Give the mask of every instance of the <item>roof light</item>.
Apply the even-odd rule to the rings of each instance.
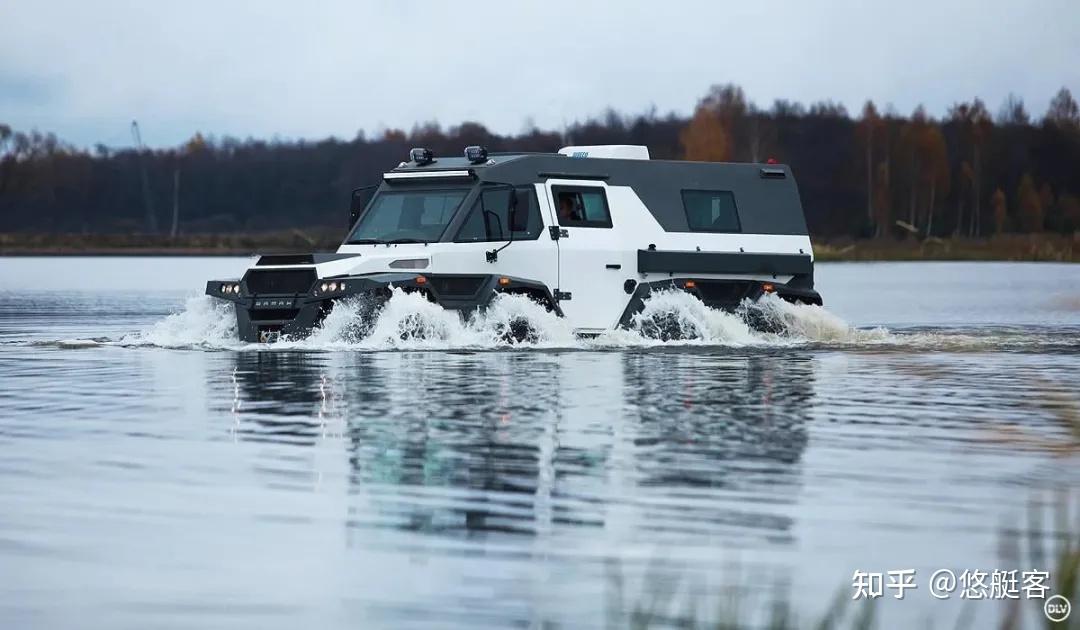
[[[433,152],[429,149],[425,148],[413,148],[410,152],[410,159],[419,166],[420,166],[432,163],[434,160]]]
[[[465,156],[468,161],[473,164],[480,164],[486,162],[488,158],[488,150],[484,147],[475,145],[473,146],[467,146],[464,151]]]
[[[766,164],[774,165],[779,163],[778,162],[774,157],[770,157],[766,160]]]

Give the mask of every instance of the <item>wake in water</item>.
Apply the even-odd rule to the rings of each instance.
[[[427,300],[424,296],[395,289],[389,300],[382,302],[358,299],[338,303],[317,329],[304,339],[285,339],[268,347],[276,349],[362,349],[367,350],[471,348],[490,349],[517,347],[550,348],[605,348],[679,344],[744,346],[822,343],[854,344],[892,341],[893,336],[883,329],[858,330],[820,307],[786,302],[772,295],[753,303],[746,303],[735,313],[709,308],[694,296],[681,291],[659,292],[646,301],[643,311],[634,317],[629,328],[611,331],[589,340],[577,338],[566,321],[523,296],[499,294],[486,309],[466,319]],[[190,298],[182,312],[173,314],[142,332],[119,339],[119,345],[182,348],[234,349],[268,346],[238,342],[233,307],[205,296]],[[750,326],[748,320],[770,332],[762,332]]]

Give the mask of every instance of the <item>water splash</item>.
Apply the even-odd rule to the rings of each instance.
[[[690,294],[679,291],[656,292],[647,300],[642,311],[633,318],[628,329],[612,330],[593,340],[578,339],[567,322],[524,296],[499,294],[486,309],[467,314],[445,309],[427,300],[423,295],[394,289],[389,299],[360,298],[339,302],[312,334],[303,339],[286,339],[272,346],[242,343],[238,340],[233,306],[203,295],[187,299],[184,311],[168,316],[141,333],[125,336],[116,343],[123,345],[183,348],[238,349],[248,347],[283,349],[345,349],[368,350],[535,347],[540,348],[593,348],[647,346],[673,344],[745,346],[814,343],[846,344],[895,342],[898,338],[884,329],[858,330],[821,307],[788,303],[772,295],[744,304],[735,313],[712,309]],[[764,326],[769,332],[761,332],[747,323],[749,319]]]
[[[202,295],[188,298],[183,311],[168,316],[144,331],[122,337],[119,341],[119,345],[144,346],[154,346],[170,348],[184,348],[197,347],[216,348],[239,346],[235,312],[231,304]]]
[[[774,331],[779,335],[790,338],[816,342],[843,343],[861,343],[894,341],[897,339],[884,328],[866,329],[857,329],[822,307],[808,304],[788,302],[771,293],[753,302],[745,300],[739,309],[740,315],[745,319],[752,316],[758,320],[764,329]]]
[[[447,310],[429,301],[420,293],[407,293],[396,288],[389,299],[380,304],[367,300],[351,300],[337,305],[315,332],[301,344],[310,347],[354,347],[368,349],[418,349],[471,347],[480,348],[521,345],[544,347],[576,346],[577,340],[568,324],[536,303],[521,295],[497,295],[485,310],[472,313],[464,319],[458,311]]]
[[[655,293],[645,302],[643,310],[632,318],[631,329],[645,339],[651,339],[663,342],[672,341],[696,341],[711,343],[744,345],[760,342],[762,338],[753,332],[744,320],[735,314],[710,308],[693,295],[682,291],[664,291]]]

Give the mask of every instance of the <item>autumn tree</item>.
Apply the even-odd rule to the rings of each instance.
[[[908,187],[908,223],[913,226],[917,226],[917,205],[923,168],[920,162],[922,155],[920,145],[925,129],[929,123],[924,106],[920,105],[914,111],[910,119],[902,128],[900,134],[900,152],[904,155],[906,164],[900,166],[906,166]]]
[[[998,124],[1005,125],[1028,125],[1030,122],[1030,117],[1026,110],[1023,99],[1013,93],[1009,93],[999,109],[997,120]]]
[[[1025,232],[1039,232],[1043,230],[1044,212],[1042,201],[1030,174],[1025,173],[1020,182],[1017,192],[1017,211],[1021,229]]]
[[[864,165],[866,177],[866,210],[868,223],[873,224],[875,220],[874,209],[874,188],[873,179],[875,168],[874,154],[875,136],[879,134],[883,124],[877,110],[872,101],[868,100],[864,105],[860,122],[857,128],[858,138],[863,145],[865,154],[865,161]]]
[[[740,87],[730,84],[712,86],[707,94],[698,103],[693,116],[689,123],[680,134],[680,140],[684,150],[685,159],[703,161],[728,161],[737,158],[737,149],[740,144],[736,131],[744,133],[748,130],[745,122],[749,108],[744,92]],[[749,138],[742,138],[742,146],[748,146]]]
[[[991,134],[993,125],[990,114],[981,100],[976,97],[971,103],[964,102],[956,104],[950,108],[947,118],[958,127],[958,148],[962,159],[969,159],[968,169],[961,167],[958,177],[962,180],[957,189],[958,205],[956,235],[960,234],[962,227],[962,209],[965,186],[971,197],[971,209],[968,222],[968,236],[977,236],[981,230],[981,201],[984,146]]]
[[[1080,231],[1080,199],[1070,194],[1065,193],[1061,196],[1058,202],[1059,209],[1062,220],[1062,231],[1068,232],[1071,231]]]
[[[925,231],[927,236],[932,236],[936,207],[939,200],[949,193],[950,175],[948,165],[948,156],[944,138],[939,126],[935,125],[926,125],[922,127],[918,142],[919,162],[921,167],[920,177],[928,193],[927,206],[927,218]]]
[[[885,235],[885,227],[891,222],[891,204],[890,177],[889,162],[886,160],[879,163],[877,167],[876,177],[874,181],[874,208],[875,236],[879,237]]]
[[[994,193],[991,199],[991,204],[994,222],[995,234],[1003,234],[1005,230],[1008,218],[1008,213],[1006,197],[1001,188],[997,188]]]
[[[1044,118],[1044,122],[1062,128],[1070,128],[1075,129],[1080,127],[1080,108],[1068,89],[1063,86],[1051,101],[1047,112]]]

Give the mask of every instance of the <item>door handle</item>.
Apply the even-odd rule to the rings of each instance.
[[[621,269],[621,264],[607,264],[606,267],[608,269],[618,270]]]

